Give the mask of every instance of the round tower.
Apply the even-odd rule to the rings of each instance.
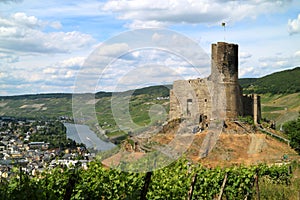
[[[212,76],[220,81],[227,82],[232,82],[234,83],[238,81],[238,45],[236,44],[230,44],[223,42],[219,42],[216,44],[212,44],[212,53],[211,68]]]
[[[240,115],[242,115],[242,99],[241,101],[242,96],[240,87],[238,81],[238,44],[231,44],[223,42],[219,42],[216,44],[212,44],[212,51],[211,57],[212,55],[211,66],[211,80],[216,84],[214,94],[215,98],[217,99],[216,102],[223,102],[224,108],[225,108],[224,112],[225,118],[230,119],[236,119]],[[219,103],[216,104],[219,105]]]

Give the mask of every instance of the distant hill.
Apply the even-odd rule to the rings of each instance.
[[[279,72],[274,73],[260,78],[243,78],[239,79],[239,83],[243,88],[245,94],[255,93],[264,94],[268,93],[273,94],[290,94],[300,92],[300,66],[290,70],[286,70]],[[137,89],[132,93],[132,89],[121,93],[129,93],[134,95],[134,96],[143,94],[159,96],[169,96],[169,91],[172,87],[172,85],[158,85]],[[19,100],[23,99],[32,100],[38,99],[61,98],[72,98],[72,94],[68,93],[49,93],[45,94],[30,94],[11,96],[0,96],[0,100],[10,99],[15,100],[19,99]],[[100,91],[95,94],[96,98],[108,97],[112,96],[113,92],[108,92]]]
[[[68,93],[50,93],[48,94],[31,94],[11,96],[0,96],[0,116],[5,116],[34,119],[51,119],[63,116],[73,118],[72,109],[72,94]],[[110,97],[115,94],[122,94],[122,96],[132,95],[130,103],[133,105],[132,111],[137,119],[136,121],[144,124],[150,121],[147,113],[151,103],[162,104],[168,102],[168,99],[160,100],[155,99],[158,97],[169,97],[169,89],[173,85],[157,85],[155,86],[151,86],[123,92],[115,92],[117,93],[100,91],[95,94],[95,99],[97,100],[96,109],[99,114],[99,122],[111,125],[113,124],[113,118],[110,107],[111,105]],[[145,113],[141,113],[142,110]],[[139,108],[139,112],[137,112]]]
[[[300,67],[299,67],[292,69],[274,73],[260,78],[245,78],[239,79],[240,84],[243,88],[243,92],[246,94],[254,93],[263,94],[268,94],[266,93],[275,94],[290,94],[300,92]]]
[[[294,69],[278,72],[259,78],[245,78],[239,80],[241,85],[244,89],[244,93],[259,93],[261,96],[263,118],[271,119],[276,121],[280,126],[283,122],[297,118],[300,108],[300,66]],[[20,95],[18,96],[6,96],[0,97],[0,116],[22,117],[36,119],[50,119],[57,118],[61,116],[73,118],[72,107],[72,94],[63,93],[59,94],[53,94]],[[168,98],[156,98],[159,97],[168,97],[170,88],[172,88],[172,85],[158,85],[117,93],[126,96],[131,95],[129,107],[133,122],[141,126],[151,123],[149,116],[149,111],[154,104],[162,105],[168,114],[169,108],[169,102]],[[108,131],[108,134],[112,137],[122,134],[116,125],[111,109],[111,96],[116,93],[102,91],[95,94],[96,102],[96,109],[99,125]]]
[[[15,100],[20,99],[18,100],[25,99],[32,99],[30,100],[39,99],[56,98],[72,98],[72,94],[68,93],[47,93],[43,94],[27,94],[23,95],[7,96],[0,96],[0,100],[8,99]]]
[[[138,95],[145,94],[158,96],[163,97],[169,96],[170,89],[172,88],[172,85],[159,85],[155,86],[152,86],[139,89],[135,90],[133,94],[134,95]]]
[[[258,93],[261,97],[262,109],[262,116],[267,119],[274,120],[276,123],[279,129],[284,122],[292,120],[297,119],[300,109],[300,67],[292,69],[274,73],[260,78],[243,78],[238,80],[243,89],[244,94]]]
[[[44,94],[26,94],[22,95],[6,96],[0,96],[0,100],[25,100],[23,99],[32,100],[43,99],[56,98],[54,99],[64,98],[71,99],[73,94],[69,93],[46,93]],[[145,94],[149,95],[160,96],[165,96],[163,97],[169,96],[169,91],[171,87],[172,89],[172,85],[157,85],[155,86],[151,86],[134,90],[135,91],[131,90],[123,92],[119,92],[117,93],[131,94],[134,96]],[[95,94],[95,98],[110,97],[115,93],[111,92],[100,91]]]

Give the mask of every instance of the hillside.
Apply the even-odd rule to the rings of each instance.
[[[239,79],[240,84],[243,88],[243,93],[245,94],[256,93],[260,94],[261,98],[262,108],[262,117],[269,120],[274,120],[277,125],[279,129],[284,122],[296,119],[299,114],[300,108],[300,67],[292,69],[274,73],[260,78],[249,78]]]
[[[72,115],[71,105],[72,105],[72,94],[65,95],[67,94],[49,94],[47,95],[27,95],[7,97],[0,97],[0,116],[6,116],[26,118],[33,119],[49,119],[57,118],[60,116],[66,116],[71,117]]]
[[[240,84],[244,89],[244,93],[255,92],[261,94],[262,110],[262,117],[271,120],[275,120],[279,129],[282,123],[296,118],[300,110],[300,67],[294,69],[277,72],[261,78],[254,78],[240,79]],[[127,96],[132,94],[129,105],[130,114],[134,122],[142,127],[150,123],[149,110],[153,105],[162,105],[168,114],[169,108],[169,99],[156,97],[168,97],[171,85],[162,86],[158,85],[138,89],[134,91],[129,91],[117,93],[107,92],[99,92],[95,94],[96,104],[96,112],[99,124],[102,128],[106,130],[107,135],[113,139],[126,134],[118,129],[111,110],[111,96],[116,95]],[[38,119],[57,118],[61,116],[72,117],[72,94],[39,94],[33,95],[8,96],[0,97],[0,116],[8,116],[32,118]]]
[[[98,119],[99,126],[104,129],[109,137],[113,139],[122,139],[122,136],[127,134],[120,130],[116,124],[112,113],[111,104],[111,99],[112,95],[119,95],[126,98],[130,95],[129,108],[133,122],[142,127],[150,123],[149,111],[152,105],[162,105],[165,109],[167,114],[169,109],[168,105],[169,88],[172,86],[157,86],[152,86],[139,89],[133,91],[129,91],[117,93],[107,92],[99,92],[95,94],[96,103],[95,107]],[[4,96],[0,98],[0,116],[7,116],[32,119],[55,119],[62,117],[73,118],[72,109],[72,94],[38,94],[36,95]],[[97,131],[93,124],[88,124],[92,122],[86,121],[87,124],[91,125],[93,130]],[[157,97],[166,97],[161,99]]]
[[[262,112],[262,117],[270,120],[274,120],[276,123],[278,130],[284,122],[290,121],[295,119],[299,116],[300,108],[300,93],[294,93],[292,94],[279,94],[275,95],[267,94],[261,94]]]
[[[31,94],[27,95],[7,96],[0,96],[0,116],[24,117],[29,118],[57,118],[63,116],[72,117],[72,94],[64,93],[50,93],[48,94]],[[132,93],[133,100],[138,96],[142,95],[146,99],[144,99],[141,97],[137,98],[140,102],[142,98],[142,101],[151,101],[157,97],[167,97],[169,94],[169,89],[172,85],[161,86],[153,86],[137,89],[134,91],[127,91],[119,93],[106,92],[102,91],[95,94],[95,98],[97,101],[99,107],[107,107],[110,102],[108,99],[114,94],[124,94],[124,96],[128,95]],[[99,101],[100,98],[103,101]]]
[[[292,69],[274,73],[260,78],[249,78],[239,79],[240,84],[243,88],[243,92],[246,94],[254,93],[263,94],[269,93],[272,94],[290,94],[300,92],[300,67],[299,67]]]
[[[284,155],[288,156],[288,160],[297,160],[300,158],[296,151],[291,148],[286,141],[279,141],[278,139],[266,134],[265,131],[278,135],[283,133],[267,128],[262,131],[245,122],[238,122],[226,121],[226,129],[224,126],[221,130],[211,129],[200,131],[194,134],[184,133],[178,133],[178,130],[186,125],[179,120],[171,120],[168,124],[164,125],[160,132],[153,134],[145,133],[132,136],[123,142],[118,153],[114,152],[108,158],[104,158],[103,163],[107,166],[118,163],[123,159],[132,162],[132,159],[140,159],[144,156],[151,155],[144,152],[155,152],[160,151],[168,155],[174,155],[183,154],[189,160],[195,163],[200,163],[208,168],[220,166],[222,167],[236,165],[250,165],[262,163],[274,164],[275,163],[281,164]],[[121,156],[126,154],[126,157]]]

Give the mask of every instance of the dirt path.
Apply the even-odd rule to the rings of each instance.
[[[211,131],[207,133],[201,146],[199,154],[199,158],[203,158],[207,157],[209,152],[214,148],[216,144],[218,139],[219,139],[220,131],[218,130],[211,130]]]
[[[265,139],[258,136],[259,135],[254,134],[250,134],[251,140],[251,142],[249,146],[248,153],[249,154],[254,154],[262,152],[262,151],[266,145]]]

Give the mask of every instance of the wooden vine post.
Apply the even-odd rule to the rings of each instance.
[[[189,193],[189,200],[192,200],[194,189],[197,179],[197,174],[193,177],[191,187]]]
[[[257,200],[260,200],[260,196],[259,181],[259,169],[256,169],[255,182],[256,188]]]
[[[218,200],[221,200],[222,198],[222,197],[224,190],[227,180],[228,174],[226,173],[222,184],[218,198]]]
[[[146,196],[148,191],[149,186],[151,181],[151,177],[153,172],[147,172],[144,180],[144,184],[141,192],[140,200],[146,200]]]

